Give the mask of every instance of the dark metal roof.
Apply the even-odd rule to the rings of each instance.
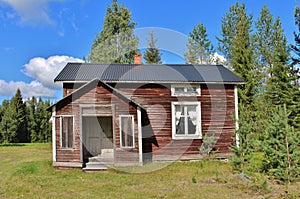
[[[103,64],[81,63],[68,63],[62,71],[58,75],[54,81],[75,82],[81,81],[86,82],[96,78],[106,82],[179,82],[188,82],[221,83],[235,83],[233,84],[243,83],[244,81],[228,69],[221,65],[198,65],[180,64],[152,65],[116,64]]]

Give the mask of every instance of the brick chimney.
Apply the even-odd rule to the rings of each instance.
[[[141,65],[142,63],[142,53],[141,52],[137,52],[135,56],[134,57],[134,64],[136,64]]]

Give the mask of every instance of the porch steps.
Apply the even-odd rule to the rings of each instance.
[[[88,163],[87,162],[86,167],[83,168],[83,171],[88,172],[104,171],[108,169],[109,167],[113,166],[114,162],[114,158],[113,154],[114,154],[112,149],[102,149],[100,154],[99,155],[94,157],[90,157]]]

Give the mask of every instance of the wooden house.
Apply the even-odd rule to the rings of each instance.
[[[216,139],[215,147],[219,153],[230,153],[229,147],[233,144],[233,132],[237,128],[237,124],[232,118],[237,115],[238,107],[237,85],[244,81],[222,65],[191,65],[185,64],[173,65],[113,64],[68,63],[55,79],[56,82],[63,82],[63,98],[48,108],[52,111],[53,139],[53,167],[77,167],[95,169],[103,169],[110,165],[120,166],[135,165],[142,165],[147,162],[154,161],[167,161],[196,159],[200,157],[199,150],[204,134],[213,134]]]

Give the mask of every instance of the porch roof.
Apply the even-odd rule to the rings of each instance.
[[[119,97],[123,100],[129,104],[132,104],[145,110],[146,110],[146,108],[128,97],[121,92],[115,88],[109,85],[97,78],[94,78],[94,79],[85,84],[60,100],[53,104],[47,108],[48,111],[52,111],[52,108],[65,101],[69,99],[72,99],[77,98],[84,94],[87,91],[96,87],[99,83],[113,94]]]

